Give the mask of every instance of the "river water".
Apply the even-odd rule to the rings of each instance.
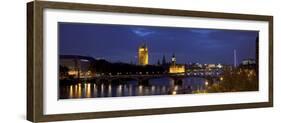
[[[115,83],[98,84],[94,83],[82,82],[84,83],[68,84],[60,85],[59,90],[59,99],[66,99],[89,98],[93,98],[112,97],[133,96],[137,96],[160,95],[191,94],[195,91],[201,91],[205,90],[206,86],[208,86],[205,79],[203,78],[190,77],[188,78],[184,78],[181,83],[175,83],[173,79],[168,78],[164,78],[150,79],[147,84],[143,85],[136,81],[135,80],[131,81],[126,81]]]

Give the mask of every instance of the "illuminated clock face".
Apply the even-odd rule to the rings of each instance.
[[[176,58],[172,58],[172,61],[176,61]]]

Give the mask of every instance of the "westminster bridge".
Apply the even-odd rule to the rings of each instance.
[[[141,83],[147,83],[149,79],[165,78],[169,78],[173,79],[175,83],[179,83],[180,84],[184,78],[192,77],[203,78],[208,80],[211,81],[219,79],[221,74],[219,73],[213,73],[209,74],[201,73],[187,73],[173,74],[167,73],[165,74],[129,74],[109,75],[102,75],[86,78],[84,79],[88,80],[93,81],[97,83],[106,82],[110,82],[117,81],[117,82],[121,80],[135,80]]]

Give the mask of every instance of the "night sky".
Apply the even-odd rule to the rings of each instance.
[[[77,55],[90,56],[97,59],[105,59],[111,62],[116,62],[137,63],[137,51],[139,46],[144,43],[148,46],[149,54],[149,64],[156,64],[159,58],[161,62],[164,55],[166,57],[166,61],[170,61],[173,53],[175,54],[178,63],[188,63],[192,62],[207,63],[233,64],[233,52],[236,48],[238,63],[245,59],[251,58],[255,59],[256,49],[256,38],[258,35],[258,31],[227,30],[209,29],[187,28],[165,27],[145,26],[123,25],[95,24],[69,23],[59,22],[59,55]]]

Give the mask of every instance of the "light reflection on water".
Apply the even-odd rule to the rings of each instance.
[[[166,78],[162,78],[152,79],[148,81],[148,84],[143,84],[145,85],[140,84],[136,81],[135,80],[131,81],[113,82],[109,83],[87,83],[89,82],[73,84],[65,85],[60,85],[60,99],[84,98],[88,98],[111,97],[134,96],[156,95],[160,95],[183,94],[190,94],[194,91],[203,90],[205,90],[205,79],[201,78],[197,78],[193,77],[195,78],[188,78],[182,79],[182,83],[175,83],[174,79]]]

